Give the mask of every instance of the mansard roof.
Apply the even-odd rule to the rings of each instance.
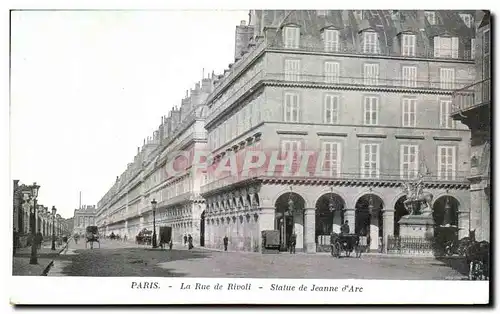
[[[409,31],[418,36],[420,41],[427,42],[433,37],[444,33],[463,38],[474,38],[474,27],[468,28],[460,16],[461,13],[467,13],[475,16],[477,12],[469,10],[454,11],[446,10],[435,10],[436,18],[436,25],[431,25],[425,17],[424,11],[410,10],[397,11],[397,18],[393,18],[395,12],[390,10],[363,10],[363,16],[361,20],[357,18],[353,10],[328,10],[325,15],[317,14],[316,10],[266,10],[260,12],[259,27],[277,27],[277,35],[281,36],[283,26],[290,24],[300,25],[302,36],[317,37],[325,27],[334,27],[339,29],[341,37],[348,47],[357,45],[357,34],[366,30],[372,30],[378,33],[381,46],[391,46],[395,37],[402,32]]]

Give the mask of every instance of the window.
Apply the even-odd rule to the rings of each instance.
[[[490,52],[490,30],[485,30],[483,34],[483,44],[484,46],[483,50],[485,55],[488,54],[489,56]]]
[[[300,33],[300,29],[297,27],[293,27],[287,26],[289,27],[285,27],[283,32],[284,40],[283,38],[285,48],[291,48],[295,49],[299,48]]]
[[[332,95],[326,94],[324,100],[324,123],[329,124],[337,124],[339,119],[339,96],[337,95]]]
[[[363,49],[364,53],[376,53],[378,52],[378,48],[377,33],[375,32],[371,32],[367,31],[369,32],[364,32],[364,34]]]
[[[443,89],[454,89],[455,75],[455,70],[452,68],[441,68],[440,71],[440,88]]]
[[[300,60],[285,60],[285,80],[290,81],[298,81],[300,78]]]
[[[418,145],[401,145],[400,152],[400,171],[401,179],[415,179],[418,174],[418,156],[419,152]]]
[[[367,125],[377,125],[378,123],[378,97],[372,96],[368,96],[364,98],[364,124]]]
[[[470,14],[460,14],[460,16],[464,22],[467,27],[470,28],[472,27],[473,22],[472,15]]]
[[[455,179],[456,173],[456,147],[452,146],[438,146],[438,180],[451,180]]]
[[[414,98],[403,98],[402,122],[402,127],[415,127],[416,125],[416,106],[417,100]]]
[[[417,67],[415,66],[403,66],[402,69],[402,85],[405,87],[417,87]]]
[[[285,97],[284,122],[299,122],[299,97],[297,93],[295,93],[287,92],[286,94],[285,92]]]
[[[379,144],[362,144],[361,149],[361,174],[362,178],[378,178],[380,173],[379,168]]]
[[[443,37],[436,36],[434,39],[434,57],[439,58],[458,58],[458,50],[459,42],[458,37]]]
[[[326,29],[323,34],[324,38],[324,45],[325,51],[332,52],[337,52],[339,49],[339,32],[338,30]]]
[[[341,169],[341,150],[340,143],[330,142],[322,142],[322,149],[325,157],[324,164],[324,169],[326,169],[331,177],[340,177]]]
[[[361,10],[354,10],[354,12],[353,12],[356,19],[359,21],[363,19],[363,11]]]
[[[328,83],[338,84],[339,82],[339,67],[340,69],[339,63],[335,62],[327,61],[325,64],[324,70],[325,74],[325,82]]]
[[[436,16],[435,12],[431,11],[426,11],[425,14],[425,16],[427,20],[430,23],[428,24],[435,25],[436,23]]]
[[[402,55],[405,56],[415,56],[416,48],[416,37],[415,35],[407,34],[403,34],[402,39]]]
[[[364,84],[367,85],[378,85],[379,71],[379,65],[377,64],[364,64]]]
[[[300,151],[301,147],[301,142],[298,140],[282,140],[281,143],[282,154],[281,158],[283,159],[288,158],[289,154],[293,154],[292,160],[292,164],[291,166],[292,170],[296,170],[298,165],[298,152]]]
[[[440,100],[440,125],[439,123],[440,128],[454,128],[455,126],[455,121],[451,118],[450,113],[451,115],[452,101],[450,100]]]
[[[470,54],[471,60],[473,60],[475,59],[475,40],[473,37],[471,40],[471,56]]]

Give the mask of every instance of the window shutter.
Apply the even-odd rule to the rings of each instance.
[[[439,58],[440,56],[440,38],[437,36],[435,36],[434,39],[434,56],[435,58]]]
[[[459,46],[459,38],[457,37],[453,37],[452,40],[451,48],[452,50],[452,58],[458,58]]]

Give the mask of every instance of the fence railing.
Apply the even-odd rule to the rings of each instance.
[[[453,106],[452,110],[452,114],[456,114],[460,112],[476,106],[482,104],[488,104],[491,100],[491,80],[487,79],[482,81],[469,85],[459,89],[452,94],[452,102]]]
[[[411,237],[407,236],[403,237],[393,236],[389,236],[387,244],[387,253],[392,254],[397,254],[420,255],[434,255],[436,251],[435,241],[433,239],[429,239],[420,237]]]
[[[337,47],[325,46],[324,42],[316,41],[318,42],[302,43],[293,47],[284,45],[279,41],[277,41],[268,47],[268,49],[282,50],[302,52],[312,52],[327,53],[345,55],[364,55],[392,57],[411,58],[417,58],[464,61],[473,61],[471,51],[466,51],[460,52],[452,49],[426,50],[425,51],[419,50],[414,50],[410,53],[404,53],[401,51],[388,50],[373,46],[366,50],[351,46],[343,46],[341,45]]]

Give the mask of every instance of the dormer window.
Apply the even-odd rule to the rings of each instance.
[[[323,38],[325,51],[330,52],[335,52],[339,51],[339,31],[334,29],[325,29],[323,33]]]
[[[317,15],[323,17],[327,15],[327,10],[317,10]]]
[[[288,48],[295,49],[299,48],[300,36],[300,28],[295,26],[285,26],[283,30],[283,40],[285,48]]]
[[[375,32],[371,31],[367,31],[363,33],[363,52],[366,53],[374,53],[372,54],[378,53],[378,34]]]
[[[467,27],[470,28],[471,28],[473,23],[472,19],[472,15],[470,14],[460,14],[460,16],[464,22]]]
[[[401,39],[402,41],[402,55],[405,56],[415,56],[416,46],[416,36],[412,34],[403,34]]]
[[[434,39],[434,58],[458,58],[458,51],[459,41],[458,37],[445,37],[436,36]]]
[[[361,10],[354,10],[354,13],[353,11],[355,18],[359,21],[361,21],[363,18],[363,11]]]
[[[425,16],[427,20],[430,23],[428,24],[435,25],[436,23],[436,15],[434,11],[426,11],[425,14]]]

